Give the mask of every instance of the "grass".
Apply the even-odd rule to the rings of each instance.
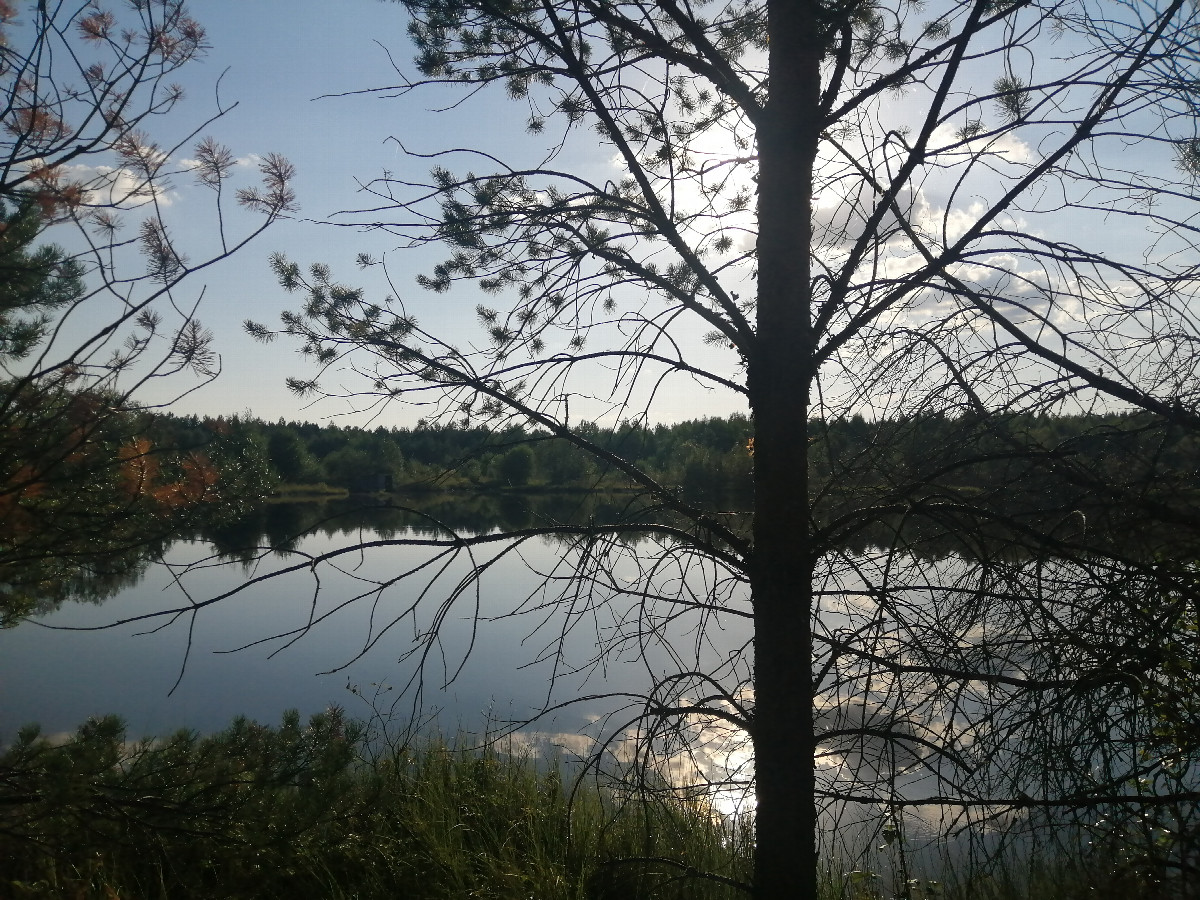
[[[622,789],[621,796],[526,753],[457,749],[438,739],[381,747],[366,739],[363,726],[333,709],[302,724],[293,711],[276,728],[238,719],[225,732],[205,737],[184,731],[162,741],[127,743],[121,722],[113,717],[86,722],[67,742],[52,742],[28,727],[0,754],[0,898],[54,897],[75,900],[141,898],[474,898],[558,900],[715,900],[749,896],[736,885],[751,878],[752,831],[748,823],[719,822],[702,805]],[[1166,897],[1161,886],[1060,863],[1045,865],[1015,860],[987,876],[918,883],[906,892],[910,900],[1068,900]],[[858,866],[831,862],[822,876],[822,900],[874,900],[905,896],[905,889],[868,873],[847,874]]]
[[[227,731],[206,738],[183,732],[161,742],[127,744],[119,719],[89,721],[66,743],[54,744],[27,728],[0,757],[0,896],[94,898],[328,897],[333,898],[722,898],[742,895],[730,887],[688,875],[690,870],[717,871],[735,879],[747,877],[747,850],[699,807],[645,800],[621,802],[587,782],[576,786],[559,766],[539,766],[527,754],[456,750],[435,739],[364,759],[361,729],[334,710],[302,725],[292,713],[275,729],[238,719]]]

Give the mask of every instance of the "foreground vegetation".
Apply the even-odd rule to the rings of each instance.
[[[204,738],[184,732],[157,743],[126,744],[122,725],[116,717],[89,721],[67,742],[55,743],[26,728],[0,758],[0,896],[139,897],[430,897],[561,898],[592,897],[731,897],[738,892],[717,882],[686,877],[691,867],[746,877],[746,835],[722,828],[699,807],[635,801],[618,804],[613,792],[575,784],[556,766],[538,766],[528,754],[457,751],[436,740],[370,754],[361,728],[334,709],[303,726],[293,712],[275,729],[240,720],[223,733]]]
[[[67,740],[52,740],[27,727],[0,754],[0,896],[94,898],[327,897],[486,898],[741,898],[751,871],[751,823],[717,819],[703,804],[680,802],[611,782],[572,778],[565,769],[526,752],[468,751],[432,738],[412,744],[369,739],[363,727],[334,708],[303,725],[293,711],[274,729],[239,718],[223,733],[205,737],[183,731],[165,740],[128,743],[118,718],[91,719]],[[891,846],[892,876],[886,858],[874,860],[883,877],[841,861],[825,865],[822,898],[1046,898],[1162,896],[1163,886],[1129,871],[1063,865],[1011,867],[1006,871],[934,882],[916,867],[904,866],[904,884]]]

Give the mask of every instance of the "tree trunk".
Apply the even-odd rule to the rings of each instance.
[[[755,422],[755,522],[751,577],[755,622],[755,710],[753,730],[757,787],[755,897],[776,900],[816,897],[817,845],[811,633],[813,563],[807,478],[809,389],[814,375],[814,337],[811,326],[810,248],[813,171],[819,129],[820,67],[821,53],[817,3],[812,0],[775,0],[768,5],[770,44],[770,91],[766,119],[758,131],[759,200],[757,340],[749,361],[750,398]]]

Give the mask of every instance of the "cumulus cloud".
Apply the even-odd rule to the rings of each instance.
[[[128,166],[116,166],[79,164],[67,167],[67,175],[71,180],[80,184],[84,190],[84,205],[96,208],[116,208],[129,209],[153,203],[161,207],[170,206],[176,198],[168,179],[157,174],[149,175],[144,171]]]
[[[961,155],[963,160],[983,158],[1017,164],[1026,164],[1034,160],[1033,148],[1013,130],[1007,130],[997,135],[989,135],[981,131],[975,136],[970,136],[970,129],[959,129],[943,124],[934,130],[930,141],[931,153],[940,156]]]

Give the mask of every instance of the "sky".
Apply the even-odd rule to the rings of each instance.
[[[474,310],[482,295],[469,287],[440,296],[422,291],[414,280],[441,257],[433,251],[396,251],[396,237],[335,224],[339,212],[371,204],[361,185],[384,172],[421,181],[431,162],[408,157],[400,145],[420,154],[476,146],[515,164],[540,162],[553,140],[553,128],[543,137],[529,135],[523,128],[530,110],[506,99],[500,87],[469,97],[450,89],[422,90],[403,96],[369,91],[400,83],[413,69],[403,6],[380,0],[192,0],[191,11],[206,29],[211,50],[180,73],[188,99],[153,127],[152,137],[170,147],[223,107],[229,111],[196,135],[216,137],[244,162],[239,184],[254,184],[254,162],[269,153],[281,153],[295,165],[298,212],[275,225],[232,258],[188,279],[178,298],[186,305],[199,300],[198,317],[214,334],[223,372],[215,381],[172,402],[173,411],[211,416],[238,413],[264,418],[412,426],[420,413],[397,407],[376,418],[349,414],[355,405],[329,399],[311,405],[289,393],[284,383],[287,376],[310,377],[315,370],[286,338],[261,346],[242,331],[244,319],[276,326],[282,311],[298,306],[301,299],[280,289],[267,261],[278,251],[304,266],[317,262],[328,264],[337,280],[366,287],[369,294],[384,295],[389,289],[376,274],[359,272],[354,263],[357,254],[386,255],[402,299],[427,330],[466,343],[478,333]],[[216,225],[211,194],[195,184],[185,170],[192,140],[172,155],[181,169],[167,195],[166,217],[180,247],[195,261],[212,249]],[[670,421],[744,411],[736,396],[674,387],[655,398],[654,419]],[[617,173],[604,151],[577,142],[556,160],[557,166],[607,178]],[[175,380],[166,392],[151,389],[140,396],[148,402],[163,402],[194,385]],[[360,383],[350,374],[327,381],[327,387],[351,391]],[[231,231],[245,230],[253,221],[241,214],[231,217]],[[892,114],[903,115],[904,101],[892,101]]]
[[[250,246],[188,285],[193,294],[205,285],[199,319],[215,333],[224,371],[215,382],[178,402],[177,411],[212,415],[247,411],[258,417],[320,420],[347,412],[344,404],[328,403],[309,408],[284,388],[284,377],[310,375],[310,368],[285,341],[260,346],[242,332],[241,323],[248,317],[272,326],[296,300],[279,287],[267,263],[271,253],[281,251],[303,265],[323,261],[347,282],[359,274],[352,263],[357,253],[389,251],[395,241],[325,224],[338,211],[360,205],[359,183],[388,170],[403,170],[407,160],[392,138],[398,138],[418,150],[434,150],[463,141],[462,118],[431,113],[422,99],[382,99],[376,96],[327,97],[332,94],[396,84],[399,80],[387,52],[407,68],[410,59],[403,8],[376,0],[344,0],[334,6],[314,0],[203,0],[191,9],[207,30],[211,49],[203,60],[185,69],[188,101],[171,114],[183,127],[204,119],[221,104],[237,106],[206,130],[243,159],[275,152],[286,156],[297,168],[295,188],[300,209],[291,221],[278,222]],[[211,229],[211,198],[187,187],[187,178],[179,179],[177,233],[183,247],[204,242],[203,228]],[[520,128],[510,128],[503,106],[477,104],[471,115],[474,125],[486,124],[497,149],[503,152],[506,135],[523,136]],[[415,265],[406,275],[410,284],[418,269]]]
[[[171,155],[178,171],[165,195],[165,218],[178,247],[194,262],[213,249],[216,224],[212,195],[185,172],[189,151],[200,137],[211,136],[227,146],[243,164],[235,186],[256,184],[255,161],[269,153],[280,153],[294,164],[298,212],[271,227],[234,256],[188,278],[177,297],[184,306],[198,301],[197,318],[214,333],[222,374],[203,388],[177,377],[138,392],[143,402],[169,402],[173,412],[211,416],[240,413],[268,420],[338,421],[342,424],[413,426],[421,413],[395,406],[380,416],[353,415],[356,403],[326,399],[315,404],[295,397],[285,386],[287,376],[310,377],[313,365],[296,353],[299,344],[282,339],[265,346],[252,340],[241,327],[246,318],[275,327],[283,310],[297,307],[301,299],[282,290],[268,264],[272,253],[281,252],[304,267],[317,262],[329,265],[336,279],[385,295],[387,284],[354,266],[359,252],[387,257],[396,284],[423,327],[456,341],[470,341],[479,330],[474,311],[482,296],[473,289],[433,296],[416,285],[415,276],[440,260],[440,252],[396,252],[397,238],[334,225],[340,212],[370,203],[361,185],[386,171],[424,180],[432,163],[407,157],[400,144],[418,154],[458,147],[481,146],[500,158],[541,162],[553,138],[532,138],[524,129],[529,110],[503,100],[501,87],[464,101],[461,92],[422,91],[404,96],[361,92],[402,83],[396,68],[413,73],[404,8],[382,0],[344,0],[337,4],[307,0],[193,0],[190,13],[205,27],[210,48],[202,59],[186,64],[177,77],[186,90],[185,101],[149,127],[150,136],[163,147],[172,146],[222,108],[229,110]],[[734,397],[714,403],[712,394],[659,398],[657,417],[670,421],[741,411]],[[583,168],[609,165],[592,147],[591,157],[559,157],[559,163]],[[230,232],[246,231],[254,221],[231,205]],[[349,375],[325,381],[330,388],[352,390],[359,382]],[[62,234],[51,232],[47,238],[62,242]]]

